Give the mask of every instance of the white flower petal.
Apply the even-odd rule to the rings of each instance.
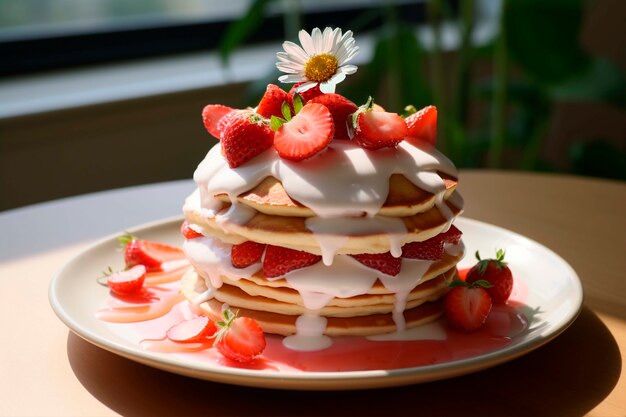
[[[328,81],[329,82],[320,83],[320,91],[326,94],[335,92],[335,84]]]
[[[276,67],[281,71],[287,73],[303,73],[302,67],[294,66],[296,64],[286,64],[282,63],[278,62],[280,63],[276,63]]]
[[[308,80],[301,75],[299,74],[290,74],[288,75],[283,75],[278,78],[279,81],[283,83],[294,83],[306,81]]]
[[[297,87],[295,91],[298,93],[304,92],[309,90],[315,87],[318,83],[314,82],[307,82]],[[308,80],[303,80],[306,81]]]
[[[338,71],[340,71],[344,74],[349,75],[353,74],[357,71],[358,67],[354,65],[345,65],[338,68]]]
[[[310,35],[305,30],[301,30],[299,33],[299,39],[302,46],[304,50],[309,57],[315,55],[315,50],[313,45],[313,41]]]
[[[291,56],[293,60],[302,64],[305,64],[308,59],[311,58],[307,54],[304,49],[303,49],[298,45],[292,42],[287,41],[283,43],[283,48],[289,56]]]
[[[330,53],[333,51],[334,47],[334,36],[335,32],[329,27],[326,27],[323,32],[323,43],[322,41],[323,47],[322,46],[324,54],[325,53]]]
[[[328,82],[331,83],[335,84],[335,85],[341,82],[346,79],[346,74],[342,72],[338,72],[332,76],[329,80]]]
[[[323,36],[319,28],[315,27],[317,28],[314,28],[311,35],[314,48],[315,52],[316,55],[324,52],[323,49]]]

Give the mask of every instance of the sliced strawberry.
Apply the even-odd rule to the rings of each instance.
[[[354,135],[353,139],[361,146],[367,149],[374,150],[380,149],[386,147],[394,147],[404,139],[408,133],[407,125],[399,114],[381,111],[373,111],[373,99],[370,97],[365,105],[360,107],[358,111],[354,113],[352,122],[354,131]]]
[[[282,117],[282,105],[284,102],[288,102],[288,94],[279,87],[273,84],[269,84],[256,110],[257,113],[266,118],[269,118],[273,115],[278,117]]]
[[[247,317],[238,317],[227,309],[224,313],[224,322],[218,322],[219,330],[217,336],[216,346],[218,351],[226,358],[242,363],[247,363],[252,361],[264,351],[266,344],[265,336],[261,327],[254,319]]]
[[[319,89],[319,84],[303,92],[298,93],[301,97],[304,104],[315,97],[325,94]],[[301,82],[293,85],[288,94],[288,101],[291,106],[293,111],[293,102],[294,96],[296,93],[296,89],[305,82]]]
[[[129,269],[108,275],[107,280],[107,284],[111,291],[119,295],[130,295],[139,292],[144,284],[146,273],[146,267],[143,265],[135,265]]]
[[[180,248],[156,242],[143,240],[139,240],[130,235],[126,235],[119,238],[120,243],[125,244],[124,254],[125,262],[127,268],[137,265],[144,265],[148,272],[162,271],[161,265],[165,262],[185,259],[185,255]]]
[[[353,102],[338,94],[334,93],[330,93],[317,96],[312,99],[308,102],[321,104],[328,108],[332,116],[334,125],[334,139],[350,139],[348,128],[351,115],[359,109]]]
[[[175,342],[184,343],[199,342],[211,337],[214,336],[217,331],[217,325],[206,316],[200,316],[193,319],[183,321],[173,326],[166,332],[166,336],[171,340]]]
[[[203,234],[200,233],[192,228],[186,220],[181,224],[181,234],[187,239],[194,239],[199,237],[203,237]]]
[[[487,289],[494,303],[504,303],[509,299],[513,286],[513,276],[508,264],[504,261],[505,253],[502,249],[497,251],[495,259],[481,259],[478,250],[475,255],[479,262],[469,270],[466,280],[469,284],[483,279],[492,285]]]
[[[434,237],[420,242],[412,242],[405,244],[402,248],[402,257],[411,259],[434,260],[442,259],[444,255],[444,244],[458,244],[462,234],[460,230],[453,225],[445,232],[441,233]]]
[[[355,259],[367,267],[378,270],[388,275],[395,276],[400,272],[402,259],[393,257],[389,251],[384,253],[368,254],[362,254],[350,255]]]
[[[437,135],[437,108],[434,106],[427,106],[419,111],[410,115],[405,119],[408,129],[408,134],[406,140],[411,143],[418,145],[420,143],[428,143],[432,145],[436,145]]]
[[[286,159],[296,161],[300,161],[311,157],[327,147],[332,139],[334,131],[334,125],[332,117],[328,109],[324,105],[313,103],[308,103],[292,118],[281,125],[277,130],[274,139],[274,145],[280,157]]]
[[[312,254],[304,251],[300,251],[272,245],[267,245],[263,262],[263,271],[266,278],[270,278],[284,275],[293,270],[298,269],[312,265],[320,261],[322,257],[318,255]]]
[[[236,268],[245,268],[256,263],[260,263],[265,248],[265,244],[263,244],[251,241],[247,241],[240,244],[233,245],[231,252],[231,264]]]
[[[235,168],[243,164],[271,147],[274,139],[274,133],[267,123],[266,119],[259,115],[250,111],[240,111],[229,118],[228,122],[222,133],[222,151],[230,168]]]
[[[227,115],[236,110],[227,106],[216,104],[211,104],[204,107],[202,114],[203,123],[208,132],[212,135],[218,139],[221,139],[221,131],[219,128],[219,123],[222,118]]]
[[[473,284],[468,284],[460,280],[454,280],[450,285],[454,287],[447,294],[445,300],[445,311],[448,322],[453,327],[459,330],[467,332],[472,332],[481,328],[490,312],[492,307],[492,300],[484,286],[484,280]]]

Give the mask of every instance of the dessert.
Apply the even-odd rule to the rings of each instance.
[[[330,346],[330,336],[366,336],[402,331],[437,319],[443,313],[443,298],[457,274],[456,265],[464,255],[461,233],[453,224],[464,204],[456,189],[459,179],[454,165],[434,147],[436,128],[436,109],[430,106],[405,119],[376,105],[371,98],[361,107],[335,92],[335,86],[357,68],[346,63],[358,52],[352,33],[328,29],[300,33],[301,46],[285,41],[277,67],[288,74],[278,80],[296,84],[289,93],[272,84],[256,109],[233,109],[217,104],[207,105],[202,114],[207,131],[220,140],[209,152],[193,174],[198,188],[185,202],[184,251],[194,268],[185,274],[180,287],[184,296],[213,320],[220,320],[225,305],[258,322],[264,332],[287,336],[283,342],[292,349],[313,350]]]

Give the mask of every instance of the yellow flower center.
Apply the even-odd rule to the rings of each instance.
[[[338,62],[335,56],[325,53],[323,54],[315,55],[308,60],[305,65],[304,75],[308,80],[320,83],[327,81],[336,73],[338,66]]]

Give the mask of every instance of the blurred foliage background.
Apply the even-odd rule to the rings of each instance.
[[[582,120],[563,120],[568,105],[582,105],[577,112],[586,113],[585,106],[598,106],[622,117],[626,114],[626,77],[624,69],[608,56],[590,52],[581,42],[583,21],[592,2],[580,0],[431,0],[414,4],[425,16],[426,25],[419,26],[405,19],[396,2],[387,1],[380,7],[355,15],[352,22],[343,30],[353,30],[358,45],[360,36],[366,33],[372,42],[371,58],[360,64],[358,73],[338,86],[337,92],[362,105],[370,94],[388,110],[401,113],[406,105],[412,104],[419,108],[432,103],[438,107],[438,147],[460,167],[481,167],[564,172],[626,180],[626,143],[623,130],[609,135],[598,134],[602,129],[568,129],[565,143],[552,144],[555,125],[603,122],[589,114]],[[230,26],[221,40],[220,52],[225,65],[233,52],[258,31],[266,9],[277,4],[283,7],[285,37],[297,43],[297,32],[302,28],[311,30],[297,0],[253,0],[241,19]],[[251,88],[247,103],[255,102],[262,94],[267,83],[277,83],[278,71],[269,67],[267,75]],[[494,35],[478,41],[477,31],[486,24],[477,20],[488,14]],[[372,20],[380,22],[375,29],[370,29]]]

